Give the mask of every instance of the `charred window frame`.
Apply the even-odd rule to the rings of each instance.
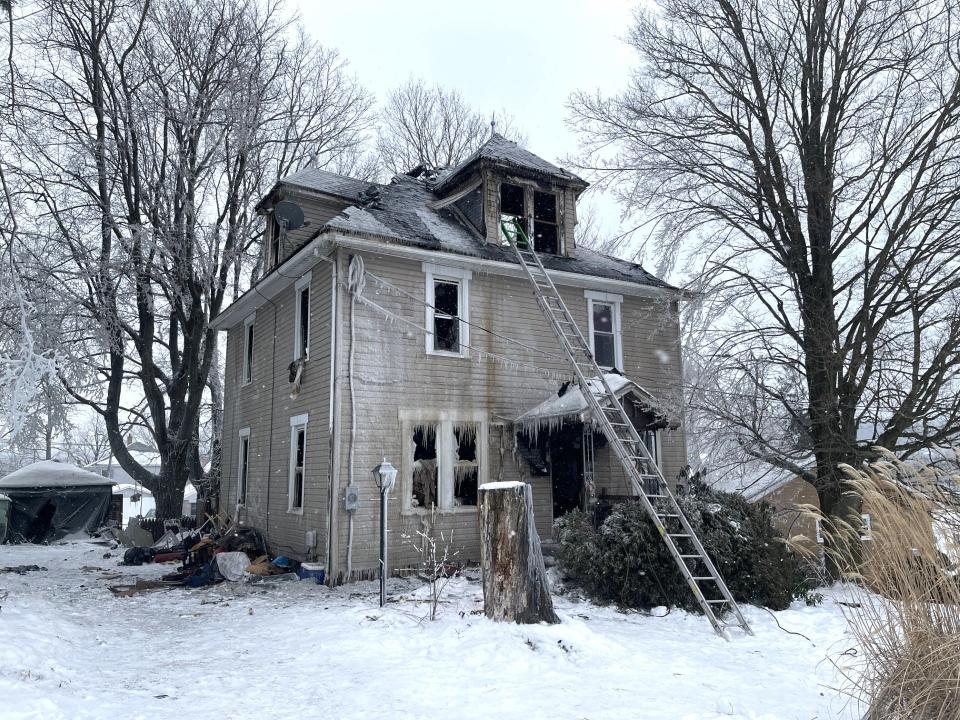
[[[478,488],[486,480],[488,459],[487,444],[488,423],[483,413],[426,412],[418,410],[401,411],[402,456],[401,461],[401,511],[405,514],[420,514],[429,512],[433,506],[443,513],[475,512]]]
[[[237,505],[245,505],[248,485],[249,467],[250,429],[248,426],[239,430],[239,446],[238,469],[237,492]]]
[[[559,228],[558,202],[556,193],[533,190],[533,236],[534,248],[537,252],[558,255],[561,251]]]
[[[309,356],[310,322],[310,295],[311,273],[308,273],[295,282],[294,301],[295,308],[294,317],[294,350],[293,357],[294,361],[302,359],[307,360]]]
[[[412,434],[413,452],[413,459],[411,479],[411,496],[409,500],[411,508],[422,508],[427,510],[439,505],[439,459],[437,451],[438,423],[424,423],[414,427]]]
[[[280,264],[281,256],[281,249],[282,233],[281,228],[272,212],[269,217],[267,234],[269,241],[268,248],[267,267],[272,270]]]
[[[623,299],[622,295],[590,291],[584,291],[587,301],[588,323],[588,338],[591,352],[598,365],[604,369],[624,369],[622,332],[621,308]]]
[[[246,385],[250,384],[253,378],[254,350],[254,333],[255,313],[245,319],[243,330],[244,334],[241,384]]]
[[[303,514],[305,490],[305,478],[306,434],[308,418],[308,414],[296,415],[290,419],[291,432],[290,443],[290,456],[288,490],[288,512],[296,514]]]
[[[469,285],[473,275],[470,271],[424,263],[426,308],[426,354],[459,357],[467,357],[470,339],[469,312]]]
[[[518,220],[529,238],[530,232],[526,219],[528,215],[526,211],[525,189],[523,185],[505,182],[501,182],[499,186],[499,199],[500,221],[509,225]],[[501,244],[508,244],[501,227],[500,231]]]

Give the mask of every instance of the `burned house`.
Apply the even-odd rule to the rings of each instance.
[[[494,133],[478,151],[454,169],[418,168],[378,185],[309,167],[279,181],[258,207],[268,223],[262,253],[263,274],[254,287],[213,320],[216,328],[227,333],[225,416],[220,509],[261,530],[278,553],[324,562],[335,581],[373,575],[378,557],[378,491],[370,470],[385,457],[400,470],[390,501],[391,561],[394,570],[415,566],[420,558],[407,538],[429,525],[445,534],[460,561],[478,559],[477,487],[491,480],[522,480],[532,485],[539,534],[549,537],[554,519],[575,507],[589,507],[598,497],[630,495],[634,492],[621,467],[592,425],[590,414],[520,264],[500,233],[502,219],[519,219],[606,376],[667,478],[675,478],[685,463],[684,437],[676,419],[681,371],[678,322],[679,292],[638,266],[576,245],[577,200],[588,183]]]

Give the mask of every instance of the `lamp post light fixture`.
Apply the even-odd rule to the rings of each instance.
[[[388,495],[395,483],[398,472],[396,468],[384,458],[382,462],[372,469],[374,479],[380,492],[380,607],[384,607],[386,600],[387,546],[387,509]]]

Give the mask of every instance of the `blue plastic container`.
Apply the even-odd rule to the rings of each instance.
[[[323,584],[325,581],[325,568],[322,564],[308,563],[302,563],[297,572],[300,579],[303,580],[313,579],[318,584]]]

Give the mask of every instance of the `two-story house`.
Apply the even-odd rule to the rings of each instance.
[[[280,181],[258,207],[268,221],[261,280],[213,321],[216,328],[228,332],[221,507],[261,530],[277,552],[324,562],[333,581],[374,576],[378,562],[378,492],[371,469],[385,457],[400,470],[390,501],[391,569],[413,567],[419,559],[407,537],[432,521],[458,551],[458,560],[479,560],[477,486],[491,480],[522,480],[532,484],[538,531],[549,537],[554,519],[574,507],[588,506],[597,496],[633,494],[623,472],[599,435],[591,430],[589,413],[519,262],[501,235],[501,219],[520,218],[571,313],[668,478],[675,478],[685,464],[684,436],[672,413],[650,398],[678,398],[681,375],[677,290],[635,265],[576,245],[577,200],[588,183],[496,134],[458,167],[437,171],[421,167],[377,185],[308,167]],[[302,210],[306,222],[291,221],[291,204]]]

